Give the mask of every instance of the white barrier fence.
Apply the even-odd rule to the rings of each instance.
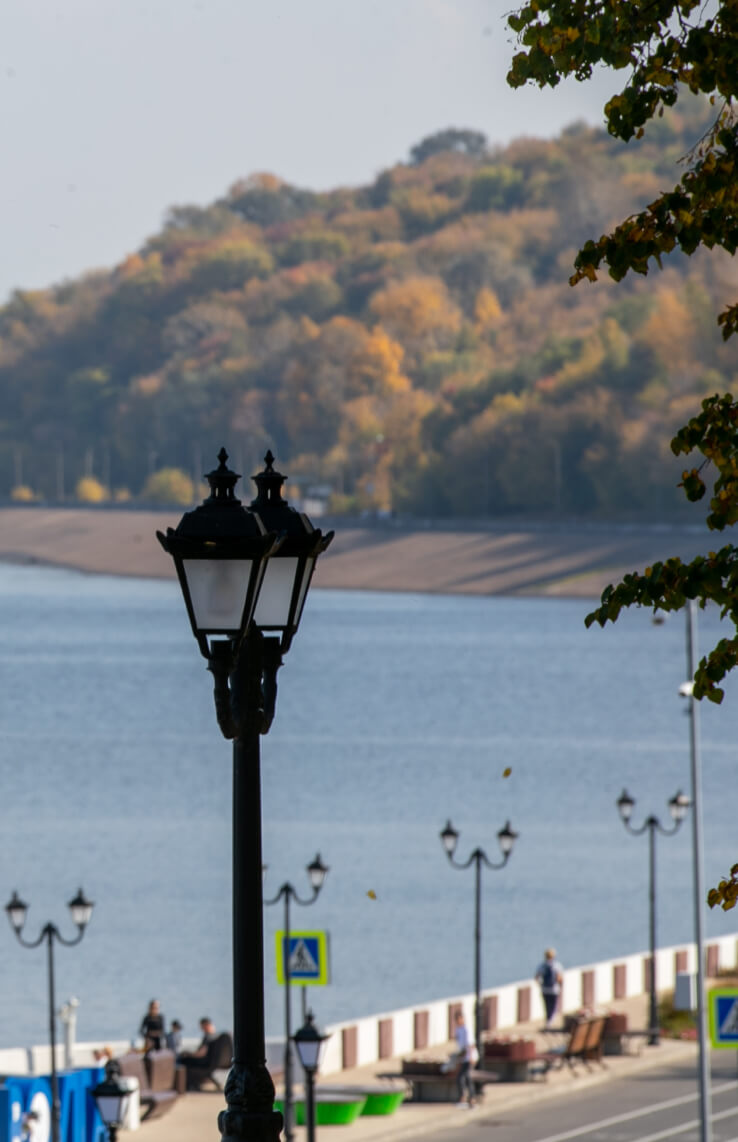
[[[474,994],[466,994],[330,1026],[326,1030],[331,1035],[320,1074],[332,1074],[348,1068],[370,1064],[416,1050],[442,1045],[452,1040],[453,1014],[461,1006],[469,1023],[473,1022]],[[650,977],[650,953],[639,953],[598,963],[571,968],[564,972],[561,1008],[564,1012],[586,1007],[603,1007],[614,1001],[648,993]],[[483,1028],[511,1033],[518,1024],[545,1019],[539,986],[530,978],[482,992]],[[660,992],[674,990],[677,972],[696,973],[696,949],[693,943],[658,949],[656,956],[656,978]],[[714,978],[720,971],[738,966],[738,932],[708,941],[705,948],[707,978]]]
[[[461,1007],[469,1024],[473,1022],[474,994],[466,994],[332,1025],[325,1029],[330,1035],[321,1074],[329,1074],[450,1042],[455,1011]],[[583,1007],[602,1007],[614,1001],[648,993],[650,976],[650,953],[640,953],[565,970],[561,1007],[564,1012]],[[533,979],[526,979],[482,992],[483,1028],[513,1032],[517,1024],[545,1019],[539,988]],[[696,973],[696,950],[693,943],[658,949],[656,957],[658,991],[674,989],[677,972]],[[50,1047],[36,1047],[0,1049],[0,1073],[20,1076],[49,1073]],[[738,932],[713,939],[706,944],[706,976],[713,979],[722,970],[738,968]],[[95,1065],[95,1051],[108,1046],[116,1056],[130,1049],[129,1040],[74,1043],[72,1060],[77,1067]],[[267,1043],[267,1059],[270,1069],[280,1070],[284,1040],[270,1039]],[[64,1067],[64,1046],[57,1046],[57,1067]]]

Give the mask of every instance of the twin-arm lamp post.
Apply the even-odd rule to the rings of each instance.
[[[92,913],[93,903],[86,899],[81,887],[77,894],[68,904],[72,919],[77,928],[77,935],[71,939],[66,939],[52,922],[46,923],[35,940],[26,940],[22,934],[29,906],[14,892],[5,909],[18,941],[26,948],[36,948],[45,940],[47,945],[48,992],[49,1012],[49,1032],[51,1059],[50,1068],[52,1102],[51,1111],[51,1142],[61,1142],[60,1104],[56,1058],[56,1026],[54,960],[53,951],[54,940],[67,947],[77,945],[82,939]]]
[[[475,988],[474,1033],[479,1060],[482,1058],[481,980],[481,865],[498,871],[506,865],[518,835],[511,829],[509,820],[497,834],[498,842],[504,859],[498,863],[491,862],[482,848],[476,848],[465,862],[457,862],[454,857],[459,835],[449,820],[440,836],[445,851],[451,865],[458,869],[465,869],[474,864],[475,868],[475,951],[474,966]]]
[[[664,828],[657,817],[652,815],[648,816],[640,827],[634,827],[630,824],[635,802],[624,789],[616,803],[621,818],[628,832],[635,836],[642,835],[647,829],[649,836],[649,933],[650,937],[649,1022],[649,1045],[659,1045],[660,1039],[657,994],[657,977],[656,954],[657,947],[656,924],[656,858],[655,839],[657,831],[667,837],[677,832],[690,805],[690,799],[679,790],[668,803],[669,811],[674,824],[671,828]]]
[[[227,468],[227,453],[221,448],[218,468],[206,475],[212,492],[201,506],[185,514],[176,529],[156,533],[163,547],[173,558],[194,635],[213,675],[216,718],[224,737],[233,741],[233,1060],[225,1088],[226,1108],[217,1119],[223,1142],[278,1142],[283,1117],[273,1109],[274,1086],[266,1066],[264,1023],[264,981],[260,752],[260,735],[268,733],[275,713],[278,671],[296,633],[317,559],[333,538],[333,531],[324,535],[282,498],[283,475],[273,469],[274,456],[267,451],[265,469],[254,477],[258,494],[247,510],[233,494],[239,476]]]
[[[276,904],[280,899],[284,899],[283,964],[285,991],[285,1040],[284,1063],[284,1134],[285,1142],[292,1142],[293,1137],[292,1076],[292,1052],[290,991],[291,981],[290,950],[290,904],[292,900],[299,905],[308,906],[316,901],[322,887],[328,868],[322,863],[319,853],[306,869],[312,891],[311,897],[303,900],[290,882],[283,883],[274,898],[264,901],[268,905]]]

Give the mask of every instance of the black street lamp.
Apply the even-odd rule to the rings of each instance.
[[[293,885],[288,882],[284,883],[273,898],[265,901],[265,905],[273,905],[283,898],[284,904],[283,965],[285,989],[285,1042],[284,1065],[284,1134],[285,1142],[292,1142],[294,1120],[292,1104],[292,1073],[290,992],[291,974],[289,949],[290,931],[290,899],[302,906],[308,906],[316,901],[328,870],[317,854],[313,862],[308,865],[306,869],[312,889],[312,897],[302,900]]]
[[[457,862],[454,857],[459,835],[449,820],[440,836],[445,851],[451,865],[458,869],[465,869],[475,864],[475,993],[474,1032],[478,1058],[482,1059],[481,978],[481,869],[483,864],[490,869],[499,870],[506,865],[518,835],[511,829],[509,820],[496,836],[504,859],[499,863],[492,863],[481,848],[476,848],[471,854],[466,862]]]
[[[660,1039],[657,998],[656,937],[656,884],[655,837],[657,832],[669,837],[677,832],[690,805],[690,799],[679,790],[668,803],[670,814],[674,823],[673,827],[668,829],[662,826],[658,818],[652,815],[646,818],[643,824],[637,828],[633,827],[630,822],[635,802],[624,789],[616,804],[621,818],[628,832],[635,836],[642,835],[647,829],[649,834],[649,913],[650,959],[649,1045],[659,1045]]]
[[[105,1078],[91,1092],[102,1121],[106,1128],[110,1142],[116,1142],[118,1129],[124,1123],[132,1095],[130,1087],[125,1083],[121,1081],[119,1063],[115,1060],[110,1060],[105,1067]]]
[[[214,697],[217,721],[224,737],[233,741],[233,1062],[225,1087],[227,1109],[219,1115],[218,1126],[227,1142],[278,1142],[283,1117],[273,1109],[274,1087],[266,1066],[264,1027],[264,973],[260,761],[260,735],[268,733],[274,716],[277,691],[277,672],[297,630],[317,558],[334,536],[313,528],[306,516],[290,507],[280,494],[285,477],[273,469],[274,456],[267,452],[265,470],[253,477],[259,493],[247,510],[234,495],[234,486],[240,477],[226,466],[227,453],[221,448],[218,468],[206,475],[212,492],[201,506],[185,514],[176,529],[156,533],[164,549],[173,556],[193,632],[214,679]]]
[[[37,939],[33,941],[26,940],[22,933],[29,907],[20,899],[15,891],[5,909],[18,941],[26,948],[36,948],[46,939],[47,946],[49,1017],[49,1030],[51,1057],[51,1092],[52,1096],[51,1119],[51,1130],[52,1142],[60,1142],[61,1137],[60,1124],[60,1104],[56,1063],[55,991],[53,945],[55,940],[68,947],[78,944],[82,939],[93,909],[93,903],[86,899],[81,887],[76,896],[68,902],[71,917],[78,930],[74,939],[65,939],[54,924],[50,922],[44,925]]]
[[[314,1024],[314,1017],[312,1012],[307,1012],[305,1024],[295,1033],[293,1038],[306,1078],[305,1090],[306,1094],[305,1103],[305,1114],[307,1142],[315,1142],[315,1123],[314,1080],[322,1060],[325,1044],[330,1036],[321,1034]]]

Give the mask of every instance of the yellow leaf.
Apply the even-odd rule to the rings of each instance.
[[[511,767],[506,767],[503,771],[502,775],[504,779],[510,776],[512,771]]]
[[[375,894],[374,890],[371,889],[367,891],[367,895],[370,899],[375,900],[377,899],[376,892]]]

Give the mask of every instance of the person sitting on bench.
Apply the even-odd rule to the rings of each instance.
[[[202,1017],[199,1022],[202,1033],[202,1039],[195,1051],[182,1053],[177,1056],[177,1062],[183,1065],[187,1069],[188,1079],[191,1071],[207,1072],[210,1067],[210,1061],[208,1055],[209,1044],[216,1038],[216,1031],[213,1021],[208,1017]]]

